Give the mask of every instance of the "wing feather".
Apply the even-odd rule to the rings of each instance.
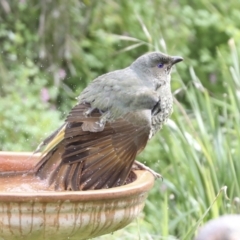
[[[126,116],[119,118],[112,122],[107,122],[102,131],[84,131],[83,124],[87,122],[98,122],[102,113],[97,109],[91,109],[90,104],[78,104],[70,113],[67,118],[66,125],[64,129],[64,136],[59,143],[52,148],[42,159],[36,172],[41,178],[49,176],[50,184],[54,184],[55,189],[60,190],[82,190],[108,188],[124,184],[128,176],[136,156],[138,152],[144,148],[147,142],[150,130],[150,125],[151,113],[140,112],[138,118],[137,113],[130,113]],[[49,146],[52,144],[50,141]]]

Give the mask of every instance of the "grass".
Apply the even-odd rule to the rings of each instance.
[[[189,103],[185,106],[176,100],[179,95],[175,95],[175,107],[173,117],[164,128],[150,143],[140,157],[141,161],[145,162],[164,176],[163,183],[159,180],[155,182],[155,186],[151,191],[145,207],[144,213],[134,222],[124,229],[110,235],[102,236],[100,240],[121,239],[179,239],[183,240],[193,239],[198,227],[207,221],[224,214],[240,213],[240,179],[239,175],[240,169],[240,95],[240,76],[238,55],[233,39],[229,43],[233,64],[229,67],[225,64],[224,59],[221,59],[222,64],[221,68],[225,80],[226,92],[220,97],[204,88],[192,69],[190,71],[192,79],[188,87],[182,83],[182,87],[179,91]],[[220,51],[217,57],[222,58]]]

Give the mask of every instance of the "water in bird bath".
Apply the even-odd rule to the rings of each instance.
[[[42,180],[38,178],[33,175],[19,174],[21,175],[14,176],[8,175],[10,176],[0,176],[0,192],[36,192],[49,191],[49,184],[45,181]]]
[[[11,153],[5,152],[7,153],[1,153],[0,158],[0,192],[34,192],[45,191],[50,190],[47,182],[42,180],[35,176],[31,173],[27,174],[22,172],[30,170],[37,163],[39,155],[37,154],[35,155],[27,153],[21,153],[17,155]]]
[[[5,154],[1,153],[0,158],[0,192],[37,192],[54,191],[54,187],[49,185],[48,179],[43,180],[38,177],[33,173],[25,173],[29,170],[32,170],[33,168],[39,160],[39,154],[35,154],[25,153],[19,154],[16,156],[12,153],[7,153]],[[136,175],[131,171],[125,183],[126,185],[136,180]]]

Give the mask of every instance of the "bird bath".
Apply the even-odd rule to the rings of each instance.
[[[7,176],[0,178],[0,240],[17,240],[21,239],[30,240],[38,240],[56,239],[60,240],[73,239],[87,239],[113,232],[124,227],[134,220],[142,210],[149,191],[152,187],[154,182],[154,177],[150,172],[137,170],[132,173],[135,175],[135,180],[129,184],[119,187],[109,189],[82,191],[73,191],[59,192],[48,190],[44,190],[44,182],[40,184],[43,190],[39,191],[37,190],[39,182],[28,182],[27,186],[25,181],[32,181],[24,176],[9,179]],[[30,153],[4,152],[0,152],[0,172],[5,171],[22,171],[30,169],[38,160],[38,156],[34,156]]]

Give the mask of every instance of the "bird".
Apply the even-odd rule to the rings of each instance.
[[[56,191],[79,191],[100,189],[116,187],[125,184],[127,178],[133,166],[139,169],[146,169],[153,173],[155,177],[161,176],[140,162],[135,161],[136,156],[144,149],[147,143],[164,124],[171,115],[173,107],[173,99],[171,91],[171,70],[174,64],[180,62],[184,59],[179,56],[172,56],[159,52],[150,52],[139,57],[127,67],[123,69],[113,71],[102,75],[93,80],[81,93],[77,99],[77,103],[72,109],[66,118],[65,122],[39,145],[35,152],[41,152],[41,159],[34,167],[33,171],[36,176],[43,180],[47,180],[49,185],[53,187]]]

